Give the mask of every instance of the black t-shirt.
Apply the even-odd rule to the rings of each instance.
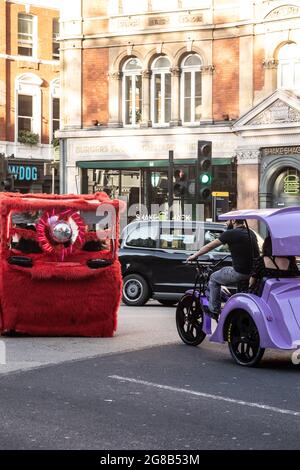
[[[253,243],[250,242],[249,235],[248,231],[246,227],[239,227],[241,228],[230,229],[223,232],[219,238],[222,244],[228,244],[231,253],[232,259],[233,268],[239,273],[246,274],[250,274],[252,270],[253,264],[253,259],[259,257],[259,250],[256,236],[254,232],[250,229],[250,235]]]

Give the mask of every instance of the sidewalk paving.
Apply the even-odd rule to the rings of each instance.
[[[143,307],[129,307],[122,305],[119,312],[117,332],[113,338],[30,337],[0,337],[0,352],[4,349],[6,364],[1,364],[3,357],[0,353],[0,375],[22,370],[27,370],[52,364],[56,364],[91,357],[137,350],[159,345],[169,344],[180,341],[176,331],[175,318],[175,308],[164,307],[154,301]]]

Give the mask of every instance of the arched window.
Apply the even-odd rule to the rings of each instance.
[[[171,64],[168,58],[164,56],[161,56],[154,61],[152,67],[152,116],[153,124],[169,124],[171,117],[171,75],[170,70]]]
[[[291,90],[300,89],[300,48],[294,43],[289,43],[280,48],[278,55],[278,88],[288,89]]]
[[[36,75],[29,72],[17,77],[15,81],[15,95],[16,111],[15,134],[15,140],[17,143],[20,130],[21,131],[29,131],[41,135],[41,90],[42,80]]]
[[[199,56],[195,54],[188,55],[182,63],[181,88],[181,107],[182,123],[199,123],[201,116],[202,92],[201,62],[201,60]]]
[[[141,120],[142,114],[142,79],[141,72],[142,68],[141,64],[139,60],[135,58],[131,58],[124,64],[123,71],[123,124],[133,126],[138,124]]]

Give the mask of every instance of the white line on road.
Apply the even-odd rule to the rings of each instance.
[[[300,416],[300,412],[287,409],[283,409],[263,404],[238,400],[227,397],[189,390],[183,388],[179,388],[160,384],[150,382],[116,375],[111,375],[109,378],[138,384],[169,391],[175,392],[184,393],[196,396],[209,399],[227,402],[239,405],[271,411],[276,413],[289,415],[296,416]]]

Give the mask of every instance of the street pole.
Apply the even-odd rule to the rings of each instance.
[[[173,150],[169,150],[169,157],[168,178],[168,197],[169,215],[169,219],[173,221],[173,202],[174,198],[173,193],[173,187],[174,167],[174,154]]]

